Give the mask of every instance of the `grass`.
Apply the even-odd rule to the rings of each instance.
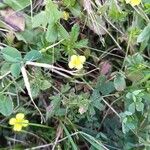
[[[132,150],[136,149],[141,150],[149,150],[149,126],[150,72],[150,35],[150,2],[147,0],[142,0],[135,4],[136,0],[132,0],[128,3],[124,0],[118,0],[96,1],[91,0],[83,1],[69,0],[57,1],[49,0],[39,1],[41,0],[9,1],[0,2],[0,40],[0,111],[0,149],[22,149],[72,150],[81,150],[85,149],[90,150]],[[10,126],[9,120],[16,117],[19,112],[25,115],[21,122],[15,122]],[[24,118],[29,121],[26,128],[23,122]],[[73,68],[69,68],[69,63],[72,63]],[[19,131],[14,131],[14,127],[17,127]],[[85,63],[81,58],[86,57]]]

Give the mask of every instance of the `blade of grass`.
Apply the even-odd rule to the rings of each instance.
[[[43,115],[36,104],[35,103],[32,97],[31,89],[29,81],[26,70],[24,66],[22,66],[21,69],[21,71],[25,85],[26,88],[28,92],[28,94],[31,100],[35,107],[38,111],[41,116],[41,124],[44,120],[45,122],[45,119]]]
[[[63,128],[65,132],[68,137],[68,139],[70,142],[72,146],[73,150],[78,150],[78,149],[71,136],[69,135],[71,135],[67,129],[61,121],[62,128]]]
[[[94,147],[99,150],[110,150],[105,146],[101,143],[101,142],[97,140],[93,137],[90,135],[83,132],[80,132],[80,133],[83,137],[84,138]]]

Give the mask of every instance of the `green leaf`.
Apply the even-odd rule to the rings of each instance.
[[[70,9],[70,10],[73,15],[73,16],[78,17],[80,18],[83,14],[81,5],[79,3],[75,3],[75,5],[71,8]]]
[[[64,125],[64,124],[61,123],[63,130],[64,128],[65,133],[68,137],[68,139],[70,142],[72,146],[72,148],[70,149],[74,150],[78,150],[78,149],[71,136],[70,135],[69,131],[68,130]]]
[[[34,61],[39,59],[43,56],[42,55],[39,51],[35,50],[32,50],[26,54],[24,58],[25,61]]]
[[[17,78],[19,77],[21,70],[21,64],[19,63],[13,63],[10,68],[10,70],[13,76]]]
[[[15,35],[17,39],[17,40],[22,41],[25,43],[28,43],[22,34],[22,31],[21,33],[17,32],[19,33],[15,33]]]
[[[51,87],[51,82],[47,80],[43,80],[40,86],[40,89],[44,91],[45,90]]]
[[[52,98],[51,104],[47,107],[46,112],[46,121],[49,117],[50,119],[54,114],[55,116],[55,114],[60,107],[61,102],[61,98],[58,94],[57,96],[50,97],[51,100]]]
[[[96,89],[102,93],[102,95],[106,95],[111,93],[115,90],[114,86],[114,83],[111,81],[107,81],[105,76],[100,76],[98,80],[98,82],[96,86]]]
[[[104,85],[101,86],[100,89],[99,89],[102,94],[102,95],[106,95],[111,93],[115,90],[113,82],[109,81],[111,82],[105,82]]]
[[[71,38],[72,43],[73,42],[77,41],[79,34],[79,30],[80,28],[78,24],[74,24],[74,25],[71,30],[70,36]]]
[[[141,90],[136,90],[132,92],[133,94],[137,96],[138,95],[143,91]]]
[[[39,36],[43,34],[42,33],[38,34],[40,33],[36,31],[38,30],[26,30],[22,32],[19,32],[15,33],[16,37],[19,41],[24,41],[26,43],[31,44],[35,44],[36,46],[38,39],[41,37]]]
[[[40,93],[40,87],[35,84],[37,83],[32,83],[31,88],[31,90],[33,98],[39,97],[38,96]]]
[[[102,143],[102,142],[96,139],[92,136],[83,132],[80,132],[83,137],[84,138],[95,148],[98,150],[105,150],[105,148],[103,147],[105,147]]]
[[[144,109],[144,104],[141,102],[136,102],[136,110],[142,112]]]
[[[48,22],[53,25],[62,17],[62,11],[61,13],[58,9],[58,5],[53,3],[51,0],[47,0],[46,3],[46,15],[48,19]]]
[[[87,39],[83,39],[83,40],[78,41],[80,42],[75,43],[75,48],[79,49],[82,48],[87,47],[88,41]]]
[[[60,24],[58,24],[57,29],[59,33],[60,36],[64,39],[68,39],[69,37],[69,35],[65,28]]]
[[[49,42],[55,42],[57,38],[58,34],[57,29],[55,25],[49,24],[48,27],[46,34],[46,40]]]
[[[126,83],[124,77],[124,76],[119,73],[118,73],[115,78],[114,81],[114,86],[117,91],[123,91],[126,87]]]
[[[10,66],[11,64],[7,62],[4,62],[1,67],[0,71],[1,75],[2,75],[6,74],[9,70],[10,72]]]
[[[61,108],[59,109],[55,112],[56,117],[57,116],[60,117],[65,116],[66,112],[66,109],[65,108]]]
[[[131,103],[128,108],[129,112],[133,113],[131,114],[135,113],[135,103]]]
[[[4,116],[8,116],[13,112],[13,108],[14,108],[12,100],[5,96],[1,95],[0,96],[0,113],[4,115]]]
[[[111,1],[111,4],[109,8],[108,15],[113,22],[123,22],[125,20],[127,12],[126,14],[126,12],[121,10],[121,6],[120,8],[118,4],[117,6],[117,3],[115,1]]]
[[[30,5],[30,0],[4,0],[5,5],[6,4],[15,10],[21,10]]]
[[[76,2],[76,0],[63,0],[63,4],[67,6],[67,7],[74,6]]]
[[[9,62],[21,62],[22,61],[22,57],[20,52],[16,49],[12,47],[5,47],[7,48],[3,48],[1,51],[4,59]]]
[[[0,9],[3,9],[7,7],[7,5],[1,2],[0,3]]]
[[[150,38],[150,24],[148,24],[143,30],[140,34],[137,39],[137,42],[140,43],[145,41]]]
[[[46,15],[46,12],[44,11],[42,11],[33,17],[33,21],[31,22],[33,22],[32,27],[34,28],[38,27],[42,25],[44,27],[47,25],[48,21],[47,22],[48,19]]]
[[[95,89],[92,94],[91,99],[92,102],[91,103],[92,105],[101,111],[104,110],[104,105],[101,103],[102,99],[98,90],[96,89]]]

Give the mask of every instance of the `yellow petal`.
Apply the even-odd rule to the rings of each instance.
[[[11,118],[9,121],[10,126],[11,125],[14,125],[16,122],[16,118]]]
[[[22,120],[23,118],[24,120],[25,115],[23,113],[19,113],[16,115],[16,119]]]
[[[139,5],[141,2],[141,0],[131,0],[130,4],[133,6]]]
[[[29,123],[29,121],[28,120],[24,120],[22,124],[23,127],[27,127]]]
[[[74,68],[75,67],[75,63],[77,59],[77,56],[76,55],[72,55],[71,57],[68,65],[70,69]]]
[[[84,56],[79,56],[80,62],[83,63],[86,61],[86,57]]]
[[[83,64],[79,64],[78,66],[77,64],[75,68],[78,70],[82,69],[83,68]]]
[[[125,0],[127,4],[131,2],[131,0]]]
[[[20,124],[15,124],[13,130],[16,131],[21,131],[22,129],[22,125]]]
[[[73,55],[72,54],[70,61],[75,61],[78,57],[79,56]]]
[[[68,65],[70,69],[73,69],[74,68],[74,64],[70,61]]]

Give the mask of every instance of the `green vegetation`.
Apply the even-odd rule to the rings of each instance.
[[[0,3],[0,150],[8,149],[21,150],[23,149],[70,150],[150,150],[150,41],[150,0],[78,0],[61,0],[57,1],[51,0],[1,0]]]

